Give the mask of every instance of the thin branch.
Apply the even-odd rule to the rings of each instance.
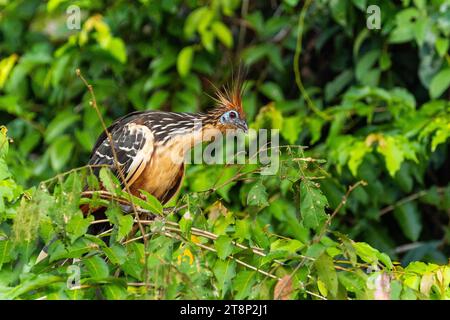
[[[311,162],[321,163],[325,163],[327,161],[324,159],[317,159],[309,157],[305,157],[301,158],[293,158],[288,160],[292,161],[296,161]]]
[[[87,165],[75,168],[74,168],[56,175],[46,180],[41,181],[39,184],[40,185],[45,185],[58,179],[58,180],[65,176],[75,172],[82,171],[80,170],[87,169],[97,167],[110,167],[107,165]]]
[[[296,48],[294,58],[294,63],[293,67],[295,76],[295,81],[309,108],[316,114],[325,120],[331,120],[331,117],[322,111],[318,109],[312,101],[304,87],[302,81],[299,66],[300,55],[302,50],[302,40],[304,25],[304,20],[308,9],[312,2],[312,0],[306,0],[299,16],[298,25]]]
[[[86,86],[91,96],[90,104],[94,108],[101,123],[103,129],[106,135],[112,151],[114,161],[114,165],[121,181],[123,183],[127,193],[131,195],[130,189],[127,183],[123,172],[119,164],[118,158],[112,137],[105,123],[102,115],[98,107],[94,90],[93,88],[82,75],[80,69],[76,69],[76,74]],[[144,277],[148,283],[148,266],[147,259],[148,255],[147,250],[148,244],[146,239],[144,237],[144,254],[145,258],[144,265]],[[132,208],[140,230],[142,234],[146,234],[142,224],[140,222],[139,216],[132,198],[130,202]]]
[[[229,258],[246,267],[250,269],[258,272],[268,277],[279,280],[282,279],[272,274],[258,268],[242,261],[230,255]],[[213,248],[210,247],[202,244],[193,242],[193,244],[199,247],[209,251],[217,253],[217,251]]]
[[[417,248],[424,245],[424,243],[422,242],[414,242],[412,243],[406,244],[395,248],[394,252],[398,254],[401,253],[406,252]]]
[[[392,205],[390,205],[380,210],[380,216],[382,216],[394,210],[395,210],[395,208],[400,206],[406,203],[413,201],[422,197],[426,195],[427,194],[427,190],[423,190],[416,193],[410,195],[400,200],[394,204]]]
[[[321,230],[321,231],[318,236],[316,236],[315,240],[312,242],[316,243],[319,242],[327,230],[330,225],[332,220],[340,210],[346,203],[351,193],[358,187],[362,185],[362,186],[366,186],[367,182],[363,180],[361,180],[349,187],[345,195],[343,196],[341,201],[330,216],[329,217],[324,225]]]

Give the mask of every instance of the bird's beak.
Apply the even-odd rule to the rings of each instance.
[[[237,126],[238,128],[243,130],[245,132],[243,133],[248,133],[248,126],[246,121],[244,120],[240,120],[237,122]]]

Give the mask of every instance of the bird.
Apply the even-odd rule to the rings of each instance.
[[[191,148],[200,143],[211,140],[218,134],[236,130],[248,131],[248,125],[242,104],[243,82],[239,77],[235,82],[220,89],[215,86],[215,106],[208,111],[195,113],[159,111],[155,110],[135,111],[116,120],[99,136],[92,150],[88,163],[93,173],[98,177],[101,167],[108,166],[121,183],[122,188],[129,191],[133,196],[145,199],[144,190],[158,199],[163,205],[170,201],[179,191],[184,177],[185,171],[184,157]],[[81,208],[85,215],[96,210],[85,204]]]
[[[180,190],[185,172],[184,156],[191,148],[200,143],[210,141],[219,134],[240,130],[248,133],[248,125],[242,104],[243,86],[242,78],[239,73],[237,81],[220,89],[214,86],[215,92],[213,99],[216,105],[208,111],[195,113],[159,111],[155,110],[139,111],[132,112],[116,120],[100,134],[91,152],[88,163],[93,174],[99,177],[101,167],[109,167],[120,182],[123,190],[128,191],[134,196],[145,199],[146,197],[142,190],[147,192],[159,200],[163,205],[170,201]],[[92,214],[96,220],[107,218],[104,207],[92,207],[89,203],[80,205],[80,209],[85,216]],[[98,234],[108,228],[108,223],[92,224],[87,233]],[[58,238],[54,237],[41,251],[36,261],[37,264],[48,256],[48,246]],[[86,185],[84,190],[89,189]]]

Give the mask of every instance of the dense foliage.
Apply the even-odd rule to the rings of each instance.
[[[203,0],[129,1],[0,0],[0,168],[0,298],[21,299],[157,298],[230,299],[333,299],[338,298],[449,299],[450,208],[449,159],[450,111],[450,0],[372,1],[380,10],[380,28],[368,28],[375,18],[366,0],[269,1]],[[244,106],[251,127],[280,129],[282,140],[280,169],[275,176],[259,175],[259,165],[210,166],[189,165],[181,194],[165,211],[150,194],[145,201],[131,197],[116,187],[117,181],[104,169],[99,178],[107,190],[88,199],[82,192],[84,185],[98,186],[98,182],[85,167],[92,146],[102,130],[101,120],[92,106],[92,97],[74,70],[79,68],[94,88],[100,112],[107,123],[133,110],[158,109],[178,111],[198,111],[212,106],[213,83],[219,85],[231,80],[233,67],[241,63],[248,69]],[[82,216],[78,205],[89,202],[107,204],[112,230],[105,237],[86,234],[94,218]],[[134,216],[124,214],[117,203],[133,201],[140,210],[148,210],[161,217],[142,221],[135,238],[126,239],[133,226]],[[81,8],[81,29],[69,30],[66,24],[76,11],[66,9],[72,4]],[[36,265],[38,252],[57,235],[49,247],[49,257]]]

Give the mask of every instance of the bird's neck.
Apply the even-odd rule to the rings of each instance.
[[[191,147],[199,143],[211,141],[215,136],[220,135],[222,131],[218,121],[218,114],[221,114],[221,111],[217,110],[213,110],[206,113],[201,112],[193,114],[191,130],[187,134],[188,138],[192,139]]]
[[[156,139],[160,147],[158,149],[162,152],[169,154],[178,162],[190,149],[203,142],[208,142],[219,136],[222,132],[217,120],[220,111],[213,110],[206,113],[201,112],[197,113],[165,113],[158,123],[159,126],[156,132]]]

